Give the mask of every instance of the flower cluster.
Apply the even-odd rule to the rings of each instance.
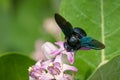
[[[29,68],[29,70],[30,80],[72,80],[71,74],[67,74],[66,71],[75,71],[76,73],[77,69],[77,68],[73,66],[69,65],[65,62],[63,60],[63,55],[67,55],[67,58],[70,64],[73,64],[74,60],[74,52],[67,52],[64,47],[63,44],[63,42],[56,42],[55,44],[59,46],[59,48],[56,47],[52,44],[48,42],[46,42],[41,48],[42,52],[44,55],[46,59],[41,59],[33,66]]]

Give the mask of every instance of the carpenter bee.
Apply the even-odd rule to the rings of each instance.
[[[105,45],[103,44],[99,41],[90,37],[88,37],[86,32],[81,28],[77,27],[73,28],[71,24],[67,21],[60,15],[57,13],[55,15],[55,20],[58,25],[63,32],[65,36],[64,48],[69,52],[74,51],[81,49],[91,49],[100,50],[105,48]]]

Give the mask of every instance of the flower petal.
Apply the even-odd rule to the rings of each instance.
[[[62,64],[62,54],[58,54],[60,55],[57,55],[54,61],[55,62],[60,62],[58,63]]]
[[[59,53],[63,51],[63,49],[59,48],[61,49],[58,49],[54,51],[53,50],[50,54],[58,55]]]
[[[76,67],[65,64],[63,64],[63,71],[69,70],[74,71],[78,71],[78,69]]]
[[[55,79],[58,80],[64,80],[64,78],[63,73],[64,75],[63,71],[60,75],[55,76]]]
[[[56,45],[61,46],[59,47],[64,49],[64,42],[60,41],[59,42],[55,42]]]
[[[39,66],[40,68],[41,66],[41,61],[43,60],[39,60],[35,65]]]
[[[51,80],[55,78],[50,74],[48,73],[42,76],[41,77],[39,80]]]
[[[49,54],[53,51],[57,50],[57,47],[52,44],[53,43],[47,42],[44,44],[43,45],[41,48],[43,53],[46,57],[47,59],[51,59],[52,58],[56,56],[54,55]]]
[[[29,80],[37,80],[33,78],[29,76]]]
[[[73,64],[74,62],[74,52],[67,52],[63,53],[66,54],[69,62],[71,63],[69,64]]]

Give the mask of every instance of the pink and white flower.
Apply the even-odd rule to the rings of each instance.
[[[44,43],[42,47],[41,45],[41,51],[44,55],[44,56],[46,59],[41,58],[35,65],[29,68],[29,73],[30,77],[29,80],[72,80],[72,79],[71,75],[66,73],[66,71],[75,71],[76,73],[77,69],[77,68],[73,66],[69,65],[64,62],[63,61],[63,57],[62,57],[64,54],[68,56],[67,57],[68,61],[72,64],[74,61],[74,52],[67,52],[65,48],[64,47],[64,43],[62,42],[56,42],[55,44],[59,46],[60,47],[59,49],[55,46],[52,44],[48,42],[47,41],[45,44]]]
[[[40,62],[38,62],[33,66],[29,68],[30,79],[34,79],[33,78],[36,80],[50,80],[54,79],[59,80],[72,80],[72,78],[69,74],[65,74],[64,72],[69,70],[72,71],[78,71],[76,70],[78,69],[73,66],[67,65],[69,64],[64,64],[62,61],[62,54],[58,55],[57,55],[55,59],[48,60],[44,62],[38,61]]]
[[[51,74],[47,73],[45,67],[48,65],[44,65],[50,61],[45,62],[39,61],[34,65],[35,66],[29,67],[29,70],[30,80],[34,79],[35,80],[50,80],[54,78]]]

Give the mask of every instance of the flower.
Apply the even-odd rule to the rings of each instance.
[[[39,80],[49,80],[55,78],[53,76],[46,72],[45,67],[47,66],[46,62],[47,63],[50,61],[44,62],[38,61],[34,66],[30,67],[29,66],[29,70],[30,80],[32,79]]]
[[[50,80],[54,79],[59,80],[72,80],[71,76],[69,74],[65,74],[64,72],[69,70],[72,71],[77,71],[77,68],[73,66],[67,65],[69,64],[64,64],[62,61],[62,54],[58,55],[57,55],[55,59],[51,59],[43,62],[41,61],[38,62],[33,66],[29,68],[30,79],[34,79],[33,78],[36,80]]]
[[[69,75],[64,73],[64,72],[69,70],[72,71],[77,71],[77,68],[73,66],[67,65],[69,64],[64,64],[62,61],[62,54],[58,54],[60,55],[57,55],[54,61],[49,64],[48,68],[48,72],[54,76],[56,80],[71,80],[71,78],[72,77],[68,76],[65,75]]]
[[[44,58],[42,58],[33,66],[29,68],[29,76],[30,74],[29,80],[72,80],[71,74],[67,74],[66,71],[75,71],[76,73],[77,69],[77,68],[73,66],[67,64],[63,61],[64,57],[63,59],[63,54],[67,55],[67,57],[68,61],[72,64],[74,61],[74,52],[67,52],[67,51],[64,47],[64,42],[60,42],[62,41],[54,43],[60,47],[58,48],[51,43],[50,42],[46,42],[46,43],[42,45],[40,49],[41,49],[41,54],[45,55],[44,56]]]

